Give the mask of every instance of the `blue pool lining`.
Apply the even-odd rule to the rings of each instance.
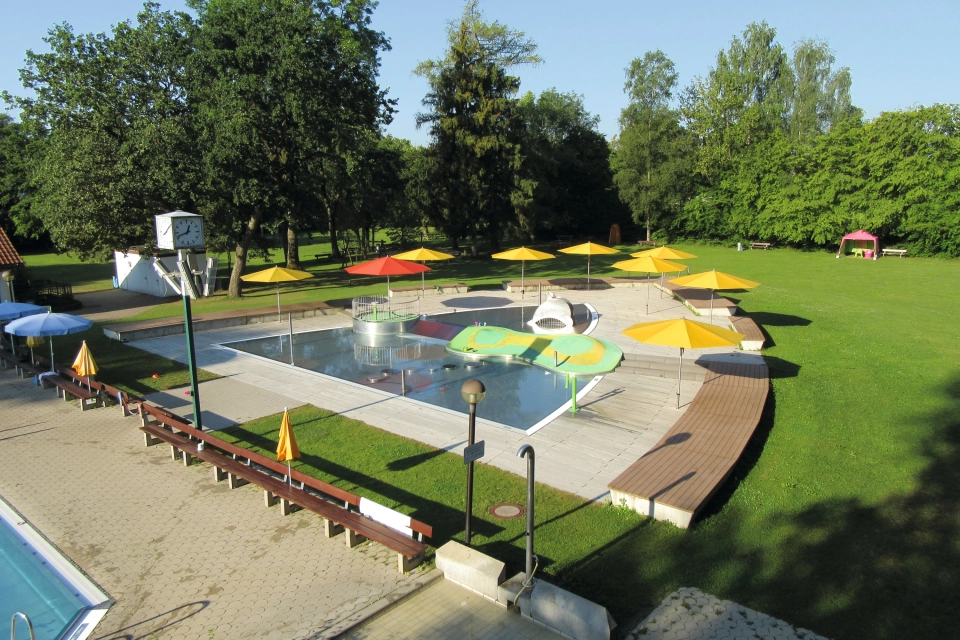
[[[0,494],[0,516],[13,530],[20,537],[45,560],[47,566],[65,580],[88,604],[66,632],[61,637],[67,640],[84,640],[91,634],[96,626],[115,602],[103,588],[91,578],[10,503]]]

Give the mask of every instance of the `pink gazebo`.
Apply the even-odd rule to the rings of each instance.
[[[870,234],[862,229],[857,231],[843,236],[836,258],[840,258],[844,251],[845,244],[849,252],[860,253],[875,260],[879,257],[879,241],[878,237]],[[872,249],[868,248],[872,242]]]

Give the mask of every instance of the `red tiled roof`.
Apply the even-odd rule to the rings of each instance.
[[[23,265],[24,263],[6,233],[0,227],[0,267],[9,267]]]

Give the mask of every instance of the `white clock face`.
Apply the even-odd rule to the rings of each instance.
[[[202,226],[198,219],[177,219],[173,225],[174,243],[175,247],[179,248],[194,247],[201,246],[203,242]]]

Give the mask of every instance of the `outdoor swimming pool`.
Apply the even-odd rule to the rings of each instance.
[[[80,640],[89,636],[96,624],[105,613],[110,599],[64,557],[9,505],[0,499],[0,619],[6,624],[16,612],[26,613],[33,625],[37,640],[57,640],[61,638]],[[27,628],[21,619],[17,621],[17,638],[27,638]]]
[[[292,361],[296,366],[389,394],[398,395],[456,412],[466,413],[468,409],[460,394],[462,383],[471,378],[481,379],[487,390],[486,399],[477,406],[477,417],[531,433],[562,413],[571,401],[571,389],[565,376],[524,362],[482,357],[467,357],[447,352],[445,345],[449,339],[410,334],[375,336],[357,334],[350,328],[294,333],[292,355],[288,336],[274,336],[234,342],[222,346],[288,364]],[[534,307],[509,307],[505,308],[465,311],[432,316],[425,319],[465,327],[478,322],[512,329],[531,331],[524,323],[531,318]],[[575,307],[575,320],[580,331],[590,324],[591,310]],[[590,376],[578,380],[578,398],[589,390],[587,386],[594,378]]]

